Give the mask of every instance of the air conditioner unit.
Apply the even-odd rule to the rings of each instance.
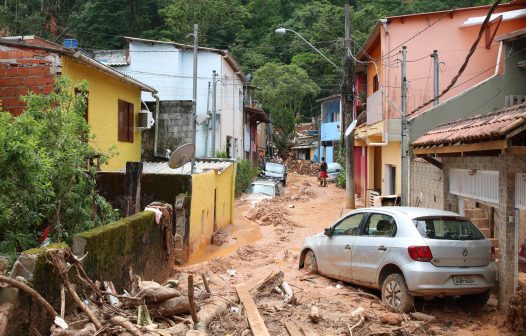
[[[139,111],[138,116],[137,129],[142,130],[150,129],[153,125],[154,125],[155,121],[151,112],[146,110],[143,110]]]

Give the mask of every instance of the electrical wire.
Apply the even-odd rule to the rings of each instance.
[[[416,113],[424,107],[433,102],[437,100],[449,91],[455,84],[466,68],[472,55],[473,55],[482,36],[489,21],[491,16],[500,2],[502,0],[496,0],[491,6],[488,11],[487,15],[480,28],[477,38],[474,42],[470,50],[458,72],[452,80],[450,84],[437,96],[427,101],[413,110],[410,114]]]

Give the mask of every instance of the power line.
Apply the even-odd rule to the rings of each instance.
[[[413,110],[410,114],[416,113],[418,111],[429,104],[437,100],[450,90],[455,84],[464,71],[468,64],[471,57],[474,53],[481,38],[489,21],[492,14],[501,0],[496,0],[489,9],[485,19],[482,24],[479,31],[477,38],[473,44],[471,48],[457,74],[452,80],[450,84],[437,96],[429,100]]]

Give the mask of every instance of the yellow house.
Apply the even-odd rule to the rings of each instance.
[[[109,160],[108,164],[100,166],[102,170],[116,170],[125,167],[127,161],[141,161],[141,131],[136,128],[138,113],[141,109],[141,91],[156,93],[155,89],[91,58],[77,51],[77,53],[61,54],[62,74],[70,78],[74,86],[85,79],[88,83],[87,121],[91,127],[91,131],[96,137],[92,144],[98,151],[107,152],[111,146],[115,146],[118,153]]]

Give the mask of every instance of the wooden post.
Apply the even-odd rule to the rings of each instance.
[[[127,162],[126,165],[125,188],[125,217],[130,216],[140,211],[141,199],[141,179],[143,167],[143,162]]]

